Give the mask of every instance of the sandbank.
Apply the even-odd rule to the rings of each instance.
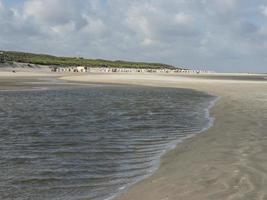
[[[114,199],[118,200],[210,200],[224,200],[245,199],[249,200],[256,199],[262,200],[267,199],[267,136],[266,132],[267,128],[267,86],[266,75],[241,75],[235,74],[234,76],[225,74],[221,75],[218,74],[199,77],[170,75],[136,75],[114,74],[89,74],[91,75],[61,77],[65,80],[92,83],[123,84],[129,84],[162,87],[188,88],[211,93],[220,97],[216,104],[211,110],[210,115],[215,118],[214,125],[206,131],[178,145],[175,149],[170,151],[162,158],[160,167],[151,177],[136,184]]]

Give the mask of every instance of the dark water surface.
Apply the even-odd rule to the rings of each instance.
[[[150,174],[158,165],[160,157],[165,151],[182,139],[194,133],[199,132],[210,124],[211,120],[207,113],[207,109],[215,98],[206,94],[190,90],[178,89],[114,86],[98,86],[94,87],[59,90],[29,91],[19,92],[0,92],[0,199],[25,200],[73,200],[86,199],[99,200],[106,199],[133,183]]]

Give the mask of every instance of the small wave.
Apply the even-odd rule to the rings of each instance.
[[[10,188],[5,194],[0,191],[0,198],[13,195],[15,193],[25,198],[14,197],[13,199],[40,199],[63,198],[74,199],[78,196],[96,200],[109,198],[126,189],[133,184],[151,175],[159,166],[161,156],[181,142],[207,129],[212,126],[213,120],[208,112],[215,103],[214,96],[194,91],[187,90],[160,88],[126,87],[93,87],[87,88],[80,88],[65,90],[39,90],[27,92],[20,92],[0,93],[0,108],[1,112],[0,117],[1,154],[2,159],[0,167],[0,171],[7,171],[4,177],[6,187]],[[21,188],[27,188],[27,195]],[[43,193],[36,193],[37,189]]]

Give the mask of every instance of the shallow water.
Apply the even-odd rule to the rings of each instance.
[[[25,200],[33,199],[50,200],[72,200],[85,199],[100,200],[108,198],[117,193],[124,188],[150,174],[157,167],[161,155],[168,149],[182,139],[200,131],[210,125],[211,120],[207,114],[207,108],[215,98],[209,95],[191,90],[159,88],[116,86],[100,86],[96,87],[59,90],[0,92],[0,199]]]

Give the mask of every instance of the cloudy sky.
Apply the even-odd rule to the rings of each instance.
[[[145,61],[162,62],[182,66],[220,71],[244,71],[267,72],[267,0],[0,0],[0,50],[15,50],[69,56],[82,56],[90,58],[118,59],[138,61]]]

